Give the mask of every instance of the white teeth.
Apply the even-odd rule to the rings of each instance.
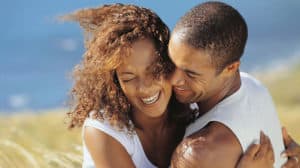
[[[159,93],[161,92],[157,92],[155,95],[147,98],[142,98],[142,101],[146,104],[151,104],[157,101],[159,97]]]

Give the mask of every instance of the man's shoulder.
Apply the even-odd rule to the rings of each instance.
[[[247,73],[243,72],[240,73],[241,79],[241,83],[243,89],[248,91],[246,92],[249,93],[262,96],[263,95],[268,95],[269,93],[269,92],[266,86],[260,81],[251,75]]]
[[[184,139],[182,142],[177,148],[172,158],[178,158],[182,162],[191,165],[196,165],[199,167],[216,167],[214,168],[223,167],[223,168],[230,167],[234,167],[240,157],[242,153],[242,148],[238,140],[230,129],[224,125],[218,122],[210,122],[207,126]]]

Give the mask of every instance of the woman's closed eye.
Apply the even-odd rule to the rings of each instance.
[[[122,79],[121,78],[122,82],[126,83],[131,81],[135,79],[135,77],[130,77],[132,78],[126,78]]]
[[[129,82],[135,79],[136,77],[136,75],[131,72],[122,72],[120,76],[120,80],[125,83]]]

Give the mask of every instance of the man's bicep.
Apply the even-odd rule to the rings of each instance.
[[[92,127],[85,127],[84,134],[84,140],[88,150],[97,168],[106,167],[108,168],[113,167],[124,167],[133,168],[134,166],[133,162],[132,162],[131,158],[124,147],[116,140],[112,137],[105,133]]]
[[[242,149],[239,142],[233,133],[226,127],[217,123],[215,124],[210,124],[205,128],[195,133],[183,140],[177,148],[173,155],[172,160],[172,164],[174,168],[188,167],[193,168],[197,167],[202,168],[234,168],[240,157],[242,153]]]

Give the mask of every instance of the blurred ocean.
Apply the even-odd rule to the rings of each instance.
[[[12,1],[1,2],[0,13],[0,52],[0,112],[10,113],[27,110],[36,110],[58,108],[64,107],[67,100],[67,94],[72,84],[71,80],[68,79],[68,75],[71,71],[73,66],[79,62],[83,52],[82,33],[77,24],[71,23],[59,23],[54,19],[58,16],[82,8],[97,6],[107,3],[113,3],[117,2],[128,3],[132,3],[150,8],[157,12],[172,30],[176,22],[189,8],[203,1],[195,0],[185,1],[175,0],[165,0],[160,2],[156,2],[149,0],[129,0],[125,1],[93,0],[79,0],[75,1],[57,0],[48,1],[32,0],[23,1],[11,0]],[[249,28],[249,37],[245,53],[242,60],[242,70],[250,72],[268,70],[274,70],[290,68],[295,63],[300,61],[300,24],[299,20],[300,12],[300,0],[295,0],[283,1],[279,0],[261,1],[241,1],[227,0],[226,2],[232,5],[239,10],[246,20]]]

